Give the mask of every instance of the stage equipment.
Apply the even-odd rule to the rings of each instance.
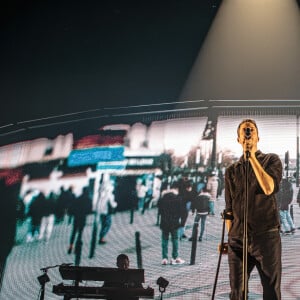
[[[136,247],[137,261],[137,265],[139,269],[142,269],[143,268],[142,259],[142,250],[140,238],[140,232],[136,231],[138,232],[135,232],[135,243]]]
[[[210,299],[214,300],[215,296],[215,294],[218,278],[221,262],[222,255],[228,253],[228,243],[224,243],[225,230],[225,226],[226,220],[233,220],[233,216],[230,214],[226,213],[225,209],[221,215],[223,220],[221,242],[219,246],[219,256],[218,260],[217,269],[215,277],[214,285],[213,289],[212,298]]]
[[[38,280],[41,286],[40,292],[40,296],[39,299],[42,300],[44,299],[45,289],[45,287],[46,283],[50,281],[50,279],[48,275],[47,276],[47,271],[42,271],[45,272],[41,275],[37,277]]]
[[[169,281],[162,277],[159,277],[157,280],[157,284],[159,287],[160,295],[160,299],[162,300],[163,298],[163,294],[165,291],[165,290],[169,283]]]
[[[66,285],[62,283],[53,286],[53,293],[55,294],[64,296],[64,300],[68,300],[73,298],[92,299],[109,299],[113,300],[130,299],[134,296],[137,300],[140,297],[150,299],[154,299],[154,291],[151,287],[143,288],[141,284],[144,282],[144,269],[129,269],[125,270],[116,268],[111,268],[76,266],[60,266],[59,271],[63,280],[74,280],[74,285]],[[109,284],[109,287],[103,286],[86,286],[88,285],[80,286],[79,283],[83,281],[104,281]],[[116,284],[116,287],[112,286]]]
[[[245,186],[246,198],[245,196],[244,215],[244,222],[243,243],[243,283],[242,287],[243,293],[243,298],[246,300],[248,299],[248,247],[248,230],[247,226],[248,220],[248,212],[249,192],[249,161],[250,153],[247,149],[246,154],[246,171]],[[250,135],[249,139],[251,136],[251,130]],[[247,135],[246,138],[248,138]]]
[[[40,296],[39,299],[42,300],[44,299],[45,290],[45,286],[47,282],[50,282],[50,279],[47,273],[48,270],[52,268],[55,268],[59,266],[69,266],[73,263],[71,263],[67,264],[57,265],[45,267],[40,269],[43,273],[43,274],[37,277],[38,280],[41,286],[40,292]]]

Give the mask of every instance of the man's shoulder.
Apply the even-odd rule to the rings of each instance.
[[[264,153],[259,150],[258,149],[256,156],[259,159],[264,159],[269,158],[267,159],[273,158],[271,159],[276,159],[280,160],[280,159],[278,155],[279,154],[273,153]]]
[[[234,162],[226,168],[225,173],[231,172],[235,169],[241,164],[240,160],[235,162]]]

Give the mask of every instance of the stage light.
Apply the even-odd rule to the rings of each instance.
[[[169,281],[162,277],[160,277],[157,279],[157,283],[159,287],[160,296],[160,300],[164,299],[163,298],[163,294],[165,291],[165,290],[169,283]]]
[[[47,273],[45,273],[37,277],[38,281],[39,281],[40,285],[46,285],[44,284],[50,281],[49,275],[48,277]]]
[[[223,0],[210,29],[196,59],[179,98],[180,101],[190,101],[198,99],[208,99],[212,100],[233,99],[241,100],[246,99],[299,99],[300,95],[299,88],[300,28],[299,6],[295,0]]]
[[[169,281],[162,277],[160,277],[157,279],[157,284],[160,286],[158,287],[164,289],[168,286],[169,282]]]

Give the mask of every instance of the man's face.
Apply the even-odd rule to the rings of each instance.
[[[239,129],[238,136],[238,141],[242,146],[244,150],[249,150],[249,151],[254,148],[255,149],[256,149],[259,139],[257,130],[254,124],[250,122],[246,122],[242,123]]]
[[[129,267],[129,260],[127,259],[119,259],[117,262],[117,267],[120,269],[127,270]]]

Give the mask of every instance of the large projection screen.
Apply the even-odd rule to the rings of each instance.
[[[299,116],[290,114],[224,114],[211,119],[211,115],[188,116],[179,114],[160,117],[155,113],[146,120],[138,116],[109,120],[93,121],[94,128],[86,128],[86,133],[77,134],[76,129],[39,137],[0,146],[0,165],[2,185],[1,198],[4,219],[9,220],[10,207],[18,207],[13,215],[17,218],[15,236],[11,246],[5,254],[6,261],[0,295],[0,299],[39,299],[41,286],[38,278],[45,273],[41,269],[46,268],[49,279],[45,288],[45,299],[63,299],[52,292],[53,286],[62,283],[73,284],[62,279],[58,267],[62,264],[99,267],[116,267],[116,258],[121,252],[129,255],[131,268],[142,267],[145,271],[144,289],[149,286],[154,289],[156,299],[161,299],[156,279],[162,277],[170,282],[162,296],[166,299],[211,299],[219,257],[218,248],[222,233],[222,221],[221,214],[225,205],[224,197],[223,178],[226,167],[238,159],[242,152],[237,140],[236,129],[241,120],[252,117],[259,127],[259,149],[265,153],[271,152],[278,154],[284,167],[284,176],[288,177],[293,186],[293,200],[290,206],[296,229],[299,225],[300,209],[297,200],[299,185],[297,171]],[[202,242],[197,242],[195,263],[190,265],[192,244],[188,239],[191,235],[195,216],[189,211],[185,229],[186,238],[179,240],[179,256],[186,261],[181,265],[162,265],[161,234],[156,206],[162,187],[177,179],[188,178],[193,184],[193,189],[197,190],[212,171],[219,176],[219,194],[215,206],[215,216],[208,216]],[[63,210],[59,209],[61,189],[67,190],[71,187],[76,198],[80,196],[84,187],[88,187],[91,205],[82,234],[82,246],[79,254],[67,253],[74,220]],[[282,235],[283,262],[282,281],[282,298],[286,300],[300,299],[299,277],[300,267],[297,260],[300,243],[300,234],[297,229],[294,234]],[[98,190],[108,181],[117,205],[112,211],[110,229],[105,237],[106,243],[98,243],[100,228],[100,217],[97,211]],[[57,206],[48,220],[48,229],[38,222],[36,234],[30,235],[32,217],[28,212],[39,190],[47,197],[53,196]],[[220,267],[215,299],[228,299],[229,283],[227,256],[223,254]],[[262,299],[262,289],[258,273],[254,270],[249,281],[249,299]],[[13,178],[17,172],[18,189],[14,197],[5,198],[7,178]],[[144,210],[139,209],[136,193],[136,182],[142,182],[146,187]],[[101,286],[104,282],[83,282],[87,286]],[[141,256],[136,252],[137,232],[141,248]],[[171,241],[169,241],[169,255],[171,252]],[[87,125],[83,122],[80,127]]]

